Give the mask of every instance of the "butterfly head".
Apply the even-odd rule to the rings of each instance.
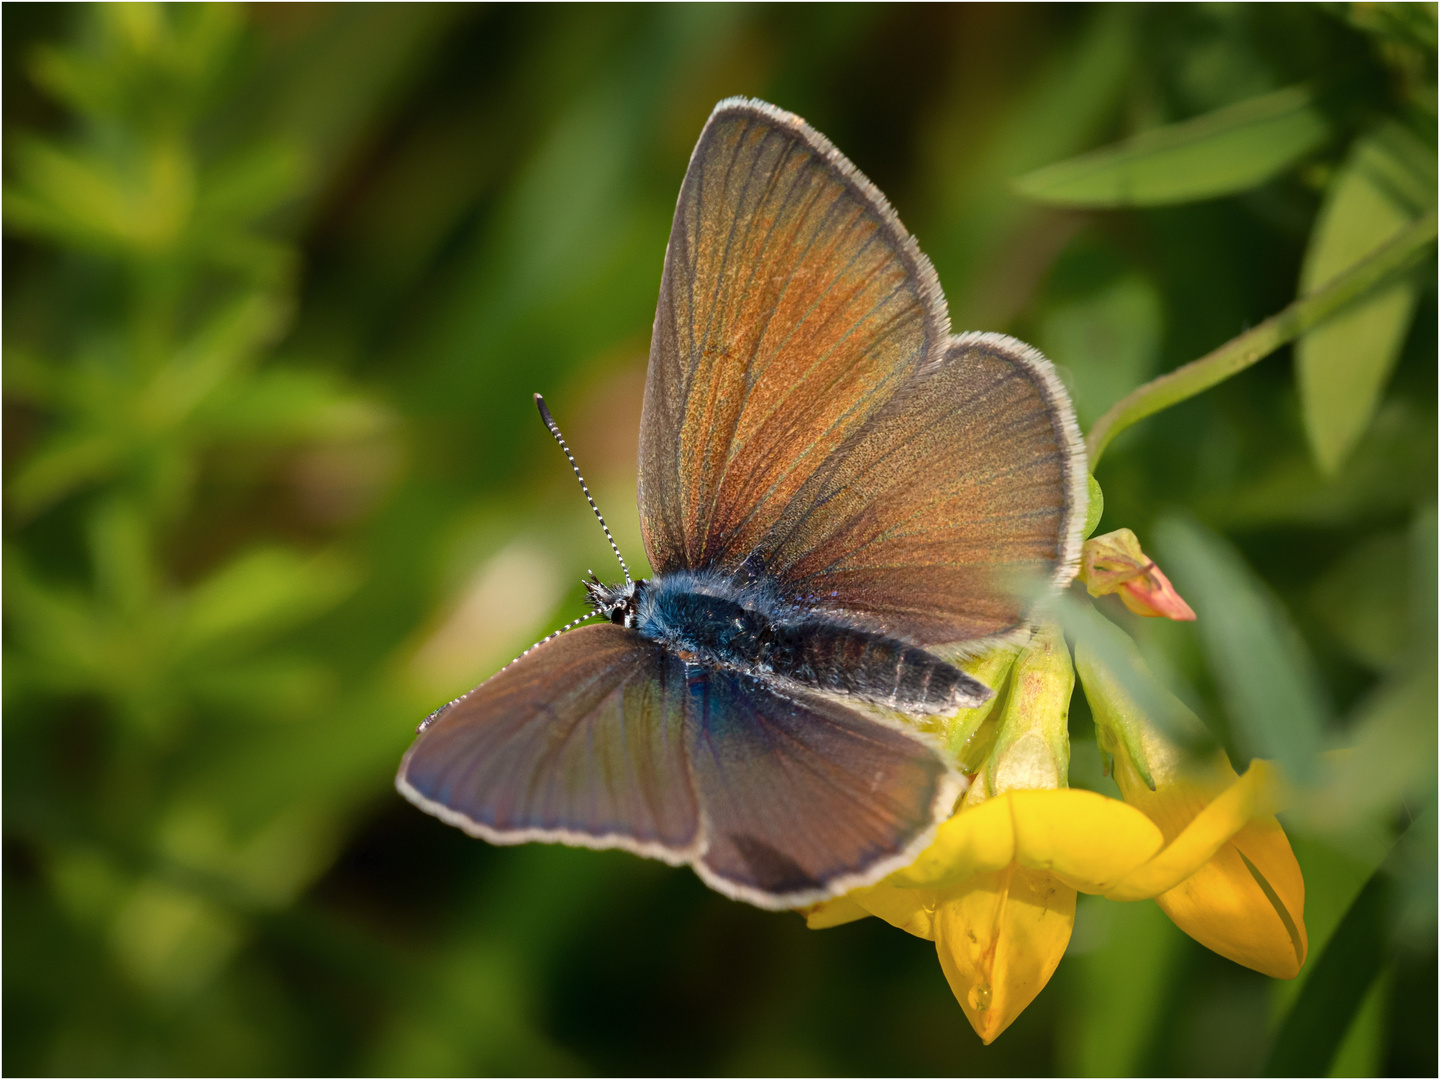
[[[604,585],[592,572],[585,584],[588,602],[596,611],[613,623],[634,629],[639,625],[639,598],[649,582],[643,579],[616,585]]]

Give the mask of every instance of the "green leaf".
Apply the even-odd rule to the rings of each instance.
[[[72,588],[54,587],[40,580],[13,548],[6,553],[4,573],[6,587],[5,614],[13,627],[6,647],[15,649],[7,658],[7,666],[29,682],[53,691],[69,692],[79,688],[91,689],[97,684],[96,671],[103,667],[102,657],[106,648],[106,631],[89,600]],[[15,715],[17,725],[33,712],[18,709]]]
[[[1037,202],[1096,207],[1161,205],[1194,201],[1239,193],[1271,179],[1320,146],[1330,133],[1326,122],[1303,87],[1291,87],[1232,105],[1193,119],[1144,132],[1127,141],[1028,173],[1015,181],[1015,190]]]
[[[1389,536],[1357,550],[1367,561],[1359,568],[1353,555],[1343,560],[1320,594],[1325,597],[1346,586],[1355,593],[1352,619],[1362,625],[1387,619],[1390,654],[1382,657],[1385,678],[1357,701],[1333,742],[1344,756],[1326,758],[1324,781],[1294,807],[1294,813],[1317,833],[1348,837],[1363,846],[1365,836],[1383,834],[1397,813],[1414,813],[1415,808],[1435,801],[1437,687],[1435,650],[1436,517],[1432,506],[1418,513],[1406,538]],[[1433,906],[1433,868],[1428,877]],[[1434,867],[1433,843],[1427,857]],[[1384,610],[1372,596],[1389,603]]]
[[[1074,663],[1098,729],[1122,744],[1146,783],[1154,787],[1148,758],[1154,742],[1152,732],[1158,732],[1187,753],[1202,753],[1213,746],[1213,738],[1197,715],[1155,677],[1131,637],[1089,605],[1060,596],[1057,611],[1063,627],[1075,640]]]
[[[1307,648],[1276,598],[1226,540],[1196,525],[1173,518],[1161,522],[1155,531],[1165,567],[1197,613],[1197,626],[1213,674],[1225,700],[1236,739],[1245,753],[1278,761],[1292,779],[1302,783],[1314,778],[1327,713]]]
[[[23,461],[7,490],[15,510],[23,517],[33,515],[82,486],[111,475],[119,468],[125,447],[109,433],[67,429],[51,437]]]
[[[244,553],[198,586],[191,595],[190,612],[182,630],[182,648],[192,650],[213,644],[246,641],[273,634],[311,617],[337,603],[359,583],[353,567],[337,555],[322,553],[307,559],[287,549],[271,548]]]
[[[1395,930],[1397,901],[1404,906],[1404,883],[1419,853],[1427,864],[1423,888],[1434,898],[1434,850],[1435,808],[1432,804],[1418,813],[1349,907],[1322,953],[1314,960],[1299,995],[1281,1025],[1262,1074],[1266,1076],[1323,1076],[1330,1073],[1332,1062],[1377,976],[1394,957],[1398,940]],[[1434,925],[1432,914],[1416,945],[1433,949]]]
[[[1304,336],[1297,346],[1297,375],[1306,430],[1317,463],[1325,474],[1334,474],[1370,424],[1406,336],[1419,294],[1414,280],[1401,280],[1348,307]],[[1312,294],[1385,243],[1434,202],[1436,179],[1434,154],[1398,123],[1391,122],[1356,142],[1346,162],[1331,183],[1310,240],[1301,275],[1301,292]]]
[[[151,524],[132,501],[117,496],[103,501],[90,515],[87,526],[95,595],[100,604],[114,613],[133,618],[143,616],[157,607],[157,583],[152,548]]]
[[[289,315],[288,305],[272,295],[260,291],[238,294],[220,305],[156,376],[144,392],[143,411],[150,425],[171,428],[189,419],[207,400],[230,391],[240,375],[281,332]]]
[[[155,139],[140,152],[117,154],[63,148],[41,140],[22,141],[15,150],[15,171],[19,182],[5,190],[5,216],[8,224],[98,252],[164,253],[173,249],[190,219],[194,195],[194,163],[187,147],[175,139]]]
[[[239,385],[231,384],[195,412],[195,428],[213,440],[229,438],[274,443],[309,439],[322,440],[363,439],[383,431],[394,422],[391,414],[378,403],[347,390],[336,378],[324,372],[276,366],[260,371]]]
[[[190,674],[186,684],[204,705],[248,723],[270,724],[295,722],[312,716],[338,695],[338,678],[331,669],[306,658],[271,652],[258,658],[231,663],[205,663]]]
[[[1351,906],[1323,954],[1318,958],[1305,986],[1278,1033],[1262,1075],[1272,1077],[1295,1076],[1325,1076],[1345,1034],[1368,989],[1380,971],[1386,953],[1382,927],[1388,883],[1383,871],[1377,871]]]
[[[1437,743],[1435,669],[1432,662],[1387,680],[1363,699],[1355,709],[1344,738],[1347,754],[1342,768],[1331,770],[1332,784],[1324,803],[1322,821],[1334,832],[1356,828],[1367,819],[1379,823],[1434,790]]]

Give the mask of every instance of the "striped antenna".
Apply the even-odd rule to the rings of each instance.
[[[612,535],[588,488],[569,448],[540,394],[535,392],[534,398],[543,421],[569,461],[589,505],[601,525],[606,537],[622,568],[627,586],[632,582],[628,568]]]
[[[508,668],[528,654],[599,614],[599,611],[592,611],[575,619],[533,644],[504,667]]]

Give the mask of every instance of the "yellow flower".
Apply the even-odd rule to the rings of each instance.
[[[1276,978],[1294,978],[1303,963],[1309,946],[1304,923],[1304,882],[1289,842],[1275,817],[1278,783],[1271,765],[1257,761],[1240,779],[1221,750],[1198,761],[1147,723],[1124,679],[1098,657],[1095,649],[1083,639],[1077,646],[1076,664],[1095,718],[1102,748],[1113,758],[1112,772],[1124,799],[1157,824],[1167,843],[1166,855],[1108,893],[1119,900],[1152,896],[1181,929],[1209,948],[1241,964]],[[1108,642],[1135,675],[1148,675],[1134,645],[1126,635],[1111,626]],[[1178,700],[1152,681],[1148,691],[1165,697],[1171,715],[1198,728],[1200,722]]]
[[[991,704],[956,717],[945,735],[964,765],[979,768],[959,811],[915,864],[884,882],[812,911],[809,924],[818,928],[872,913],[907,931],[935,941],[943,972],[973,1027],[987,1044],[1009,1025],[1048,982],[1066,949],[1074,922],[1076,888],[1051,870],[1057,860],[1063,865],[1068,849],[1066,823],[1047,820],[1046,795],[1061,792],[1067,783],[1069,750],[1067,720],[1075,673],[1058,626],[1039,631],[1018,657],[991,655],[978,663],[998,690]]]
[[[811,911],[808,924],[817,929],[873,914],[910,933],[935,941],[942,969],[973,1028],[987,1044],[1000,1034],[1041,991],[1062,959],[1072,931],[1077,890],[1099,894],[1141,866],[1164,846],[1160,831],[1147,817],[1123,803],[1086,790],[1057,789],[1009,790],[975,802],[967,797],[965,808],[943,826],[934,844],[913,865],[878,884]]]
[[[991,654],[966,665],[998,691],[992,701],[937,727],[974,781],[957,811],[913,864],[879,883],[808,910],[807,921],[816,930],[872,915],[935,943],[943,972],[973,1028],[986,1044],[994,1040],[1044,988],[1066,950],[1073,927],[1077,891],[1128,901],[1154,898],[1181,929],[1221,954],[1275,977],[1293,977],[1304,958],[1303,879],[1274,814],[1276,787],[1273,769],[1259,761],[1239,778],[1222,755],[1198,767],[1141,715],[1119,679],[1082,642],[1073,668],[1058,627],[1040,630],[1023,651]],[[1124,801],[1067,787],[1068,755],[1067,716],[1077,666]],[[1128,636],[1105,622],[1130,650],[1122,655],[1143,666]]]

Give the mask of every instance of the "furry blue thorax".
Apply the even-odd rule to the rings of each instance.
[[[849,696],[904,711],[925,714],[945,713],[984,702],[992,692],[955,666],[926,651],[890,636],[856,628],[839,616],[807,609],[780,598],[764,580],[740,586],[727,576],[708,571],[679,571],[619,586],[589,585],[591,604],[613,622],[636,631],[685,662],[734,671],[803,688]]]

